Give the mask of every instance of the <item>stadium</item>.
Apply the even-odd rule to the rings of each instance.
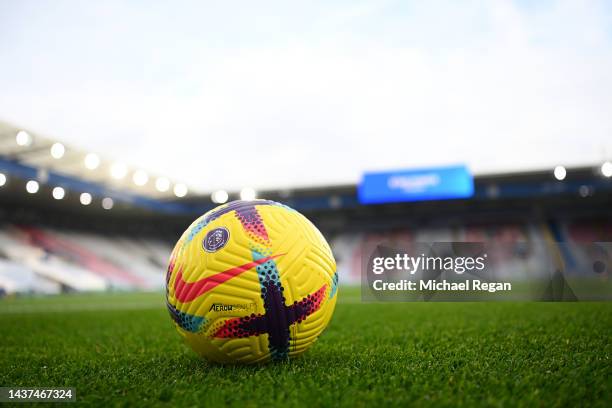
[[[583,33],[582,26],[604,27],[612,15],[608,5],[553,2],[537,10],[512,1],[495,4],[437,7],[413,4],[408,11],[397,5],[312,5],[298,10],[284,5],[244,6],[244,13],[197,3],[178,7],[160,1],[151,8],[115,1],[105,7],[72,3],[2,3],[0,58],[17,62],[0,75],[0,179],[0,402],[14,403],[40,400],[14,397],[11,390],[69,389],[78,405],[103,406],[609,406],[611,402],[612,196],[611,91],[608,75],[612,38],[606,30]],[[288,250],[272,256],[264,246],[304,228],[297,211],[320,231],[336,262],[327,289],[302,297],[300,275],[288,277]],[[238,235],[225,213],[252,238],[248,268],[236,261],[221,268],[234,274],[189,297],[176,288],[197,286],[174,265],[182,244],[194,238],[202,258],[232,245]],[[227,337],[235,334],[230,322],[253,344],[262,338],[258,358],[225,362],[218,353],[210,359],[194,345],[194,325]],[[198,296],[240,279],[256,288],[258,298],[213,298],[195,318],[183,306]],[[270,277],[277,280],[290,348],[283,351],[271,322],[247,324],[272,313]],[[298,332],[317,316],[319,306],[329,320],[297,357]],[[455,31],[435,33],[417,23],[422,17],[426,22],[446,21]],[[558,77],[542,67],[557,66],[562,57],[572,61]],[[374,28],[376,22],[394,27],[390,40]],[[490,31],[472,33],[472,19],[491,25]],[[437,66],[439,57],[461,76],[461,80]],[[537,29],[542,20],[551,24],[551,38]],[[559,102],[558,88],[573,100],[573,104]],[[231,318],[224,323],[208,322],[214,314]],[[399,21],[414,24],[408,32],[393,24]],[[198,13],[211,28],[202,28],[195,17]],[[233,22],[234,35],[218,21]],[[335,303],[328,310],[318,295]],[[273,274],[259,269],[274,264]],[[574,62],[583,57],[592,68]],[[45,50],[57,46],[58,56]]]

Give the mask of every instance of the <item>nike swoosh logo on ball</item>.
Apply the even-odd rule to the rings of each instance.
[[[183,279],[182,268],[178,273],[174,286],[175,298],[181,302],[189,302],[234,277],[257,266],[285,254],[279,254],[259,259],[227,270],[202,279],[194,282],[187,282]]]

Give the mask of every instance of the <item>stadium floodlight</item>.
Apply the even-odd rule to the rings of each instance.
[[[29,133],[23,130],[20,130],[16,135],[16,143],[20,146],[29,146],[32,142],[32,138],[29,134]]]
[[[169,190],[170,186],[170,182],[168,178],[164,177],[161,177],[156,179],[155,185],[156,189],[160,192],[165,192]]]
[[[2,173],[0,173],[0,187],[5,185],[7,180],[6,175]]]
[[[174,186],[174,192],[175,196],[180,198],[186,196],[188,191],[187,187],[185,184],[179,183]]]
[[[105,210],[109,210],[113,208],[114,204],[114,203],[113,199],[109,197],[105,197],[102,201],[102,206]]]
[[[52,191],[52,195],[54,199],[59,200],[63,199],[65,196],[65,190],[61,187],[54,187]]]
[[[554,176],[557,180],[561,181],[565,179],[567,174],[566,168],[562,166],[559,165],[554,168]]]
[[[111,167],[111,176],[116,179],[121,179],[125,177],[127,173],[127,166],[121,163],[114,163]]]
[[[50,152],[52,157],[56,159],[60,159],[64,156],[65,152],[65,148],[63,144],[56,142],[51,147]]]
[[[612,177],[612,162],[608,161],[607,161],[603,163],[601,167],[601,172],[604,177],[608,178]]]
[[[85,156],[84,163],[86,168],[92,170],[97,169],[100,164],[100,160],[99,156],[93,153],[90,153]]]
[[[29,180],[26,184],[26,190],[28,193],[33,194],[37,193],[39,189],[39,184],[37,181],[33,180]]]
[[[133,180],[135,184],[139,186],[143,186],[147,183],[149,178],[147,174],[144,170],[138,170],[134,172],[133,176]]]
[[[229,196],[226,190],[219,190],[212,193],[211,198],[212,202],[218,204],[222,204],[228,201]]]
[[[85,192],[80,195],[80,203],[85,206],[91,204],[92,200],[92,198],[91,194]]]
[[[240,195],[241,200],[251,200],[255,199],[257,195],[255,190],[254,189],[249,187],[246,187],[241,190]]]

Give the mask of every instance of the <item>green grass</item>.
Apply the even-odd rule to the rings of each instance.
[[[463,406],[479,405],[494,406],[610,406],[612,384],[611,353],[612,303],[433,303],[369,304],[360,302],[358,291],[342,289],[333,321],[321,338],[301,359],[262,366],[221,366],[203,362],[180,341],[164,308],[162,294],[122,294],[26,299],[7,299],[0,301],[0,386],[33,386],[76,387],[78,402],[99,406],[143,404],[216,407],[226,405],[241,406],[378,406],[382,405]]]

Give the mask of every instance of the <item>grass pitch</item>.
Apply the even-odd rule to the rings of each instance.
[[[320,339],[301,359],[262,366],[223,366],[205,363],[181,342],[164,307],[162,294],[141,294],[79,295],[32,299],[5,299],[0,301],[0,386],[33,386],[76,387],[78,402],[91,405],[246,406],[379,406],[383,405],[458,406],[484,405],[591,406],[610,406],[612,385],[611,353],[612,303],[429,303],[373,304],[361,303],[358,291],[342,288],[333,321]]]

